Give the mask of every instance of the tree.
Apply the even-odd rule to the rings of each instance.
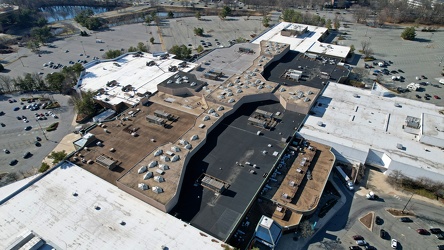
[[[174,45],[169,51],[169,53],[176,55],[176,58],[179,59],[186,59],[190,57],[191,53],[191,49],[187,48],[188,47],[184,45],[178,46],[179,45]]]
[[[154,37],[151,37],[150,39],[150,43],[153,44],[154,44],[155,40]]]
[[[300,229],[301,235],[303,238],[307,238],[313,235],[314,231],[309,221],[310,220],[304,220],[300,225]]]
[[[198,53],[202,53],[200,52],[204,51],[204,49],[202,45],[199,45],[196,50],[197,50]]]
[[[51,153],[48,157],[48,158],[53,160],[53,164],[56,164],[62,161],[66,158],[67,154],[65,151],[66,150],[61,150],[63,151],[55,151],[51,152]]]
[[[35,52],[39,52],[40,45],[38,41],[34,39],[32,39],[27,42],[27,48],[31,50],[31,51],[37,53]]]
[[[36,27],[31,29],[30,36],[31,34],[31,38],[39,43],[44,44],[52,37],[52,34],[50,28],[47,26],[45,26],[41,28]]]
[[[105,52],[104,58],[107,59],[112,59],[117,57],[123,54],[122,53],[120,50],[107,50],[109,51]]]
[[[262,20],[262,23],[264,27],[269,27],[270,18],[268,18],[265,14]]]
[[[194,30],[194,34],[198,36],[203,36],[204,31],[203,28],[199,28],[195,27]]]
[[[327,19],[326,26],[326,28],[330,30],[331,28],[332,30],[332,23],[331,19]]]
[[[144,52],[148,52],[148,46],[143,43],[144,42],[139,42],[137,46],[138,51]]]
[[[350,53],[353,54],[355,50],[355,46],[354,45],[350,45]]]
[[[65,81],[65,77],[63,73],[59,72],[54,72],[51,74],[46,75],[46,80],[49,86],[50,90],[62,92],[64,88],[63,88]]]
[[[403,32],[402,31],[401,37],[406,40],[414,40],[416,36],[416,34],[415,27],[406,27]]]
[[[232,12],[231,8],[227,7],[229,6],[224,6],[219,14],[220,18],[222,19],[226,19],[227,16],[231,15],[231,10]]]
[[[150,15],[148,15],[147,17],[146,15],[144,22],[148,25],[155,19]]]
[[[340,22],[338,16],[335,16],[333,23],[333,26],[335,30],[338,30],[340,27]]]
[[[201,18],[201,13],[200,12],[196,12],[195,16],[199,21]]]
[[[91,115],[95,113],[95,105],[93,97],[95,96],[95,93],[91,91],[86,91],[88,92],[83,92],[81,97],[73,97],[72,100],[75,110],[80,114],[87,116]]]
[[[138,50],[136,47],[132,46],[130,46],[127,51],[130,52],[137,52]]]
[[[42,162],[41,166],[38,171],[38,172],[42,173],[48,170],[50,167],[46,162]]]
[[[174,13],[171,11],[169,11],[168,14],[168,18],[174,18]]]

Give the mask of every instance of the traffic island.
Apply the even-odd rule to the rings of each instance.
[[[372,231],[373,224],[374,218],[374,212],[371,212],[366,215],[360,218],[359,221],[367,228],[371,231]]]
[[[397,209],[390,208],[385,210],[388,212],[393,216],[415,216],[415,214],[409,211],[405,211]]]

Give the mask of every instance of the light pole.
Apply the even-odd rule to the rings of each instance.
[[[83,41],[80,41],[85,55],[86,55],[86,53],[83,43]]]
[[[48,139],[45,133],[40,124],[38,119],[36,119],[37,123],[38,123],[39,127],[41,130],[43,134],[43,135],[48,142]]]
[[[404,213],[404,211],[411,200],[414,194],[412,193],[411,197],[409,199],[403,209],[401,213]]]

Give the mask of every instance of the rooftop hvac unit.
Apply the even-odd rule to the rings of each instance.
[[[285,92],[286,90],[283,86],[281,89],[280,87],[280,92]]]
[[[153,176],[153,172],[147,172],[143,177],[144,180],[146,180],[152,177]]]
[[[178,155],[174,155],[171,160],[172,162],[176,162],[176,161],[180,160],[180,156]]]
[[[355,93],[354,95],[353,93],[353,97],[358,98],[359,98],[359,95]]]
[[[184,81],[185,80],[188,80],[189,79],[188,76],[183,76]]]
[[[203,117],[203,121],[211,120],[209,119],[211,118],[207,115]]]
[[[167,84],[170,84],[174,82],[171,80],[169,80],[168,79]]]
[[[227,96],[233,96],[233,94],[234,93],[231,92],[227,93]]]
[[[399,143],[397,145],[397,149],[403,150],[401,149],[403,149],[403,145]]]
[[[155,176],[154,179],[155,181],[160,183],[165,181],[165,179],[161,176]]]
[[[147,166],[141,166],[143,167],[139,168],[138,173],[139,174],[143,173],[147,171]]]
[[[193,82],[189,85],[192,87],[197,85],[197,83],[195,82]]]
[[[259,80],[258,78],[255,82],[256,84],[260,84],[261,82],[260,78]]]
[[[236,101],[232,98],[228,100],[228,103],[232,103]]]
[[[304,95],[302,91],[299,91],[297,95],[297,96],[299,99],[303,97]]]
[[[170,161],[170,157],[163,155],[161,156],[161,160],[165,162],[169,162]]]
[[[179,152],[180,150],[180,148],[176,146],[172,146],[171,149],[173,152]]]
[[[160,164],[159,167],[159,169],[164,170],[168,170],[169,168],[169,166],[165,164]]]
[[[199,136],[198,135],[194,135],[189,139],[192,141],[199,139]]]
[[[244,92],[240,89],[239,89],[235,92],[240,93]]]
[[[227,87],[232,87],[233,85],[230,81],[227,85]]]
[[[163,175],[164,173],[164,171],[160,169],[157,169],[156,172],[157,173],[160,175]]]
[[[225,109],[224,108],[223,106],[219,106],[217,109],[217,111],[221,111]]]
[[[308,95],[312,95],[313,93],[313,92],[309,90],[307,93]]]
[[[181,139],[180,141],[179,139],[179,144],[184,145],[190,144],[189,143],[189,142],[183,139]]]
[[[260,85],[256,88],[259,89],[263,89],[263,87],[264,86]]]
[[[152,168],[158,165],[158,162],[156,161],[151,161],[148,166],[150,168]]]
[[[219,95],[218,98],[221,99],[225,99],[225,96],[223,95]]]
[[[184,146],[184,148],[190,150],[192,147],[192,145],[190,144],[188,144]]]
[[[163,154],[163,150],[159,149],[160,150],[156,150],[154,154],[154,156],[158,156],[162,154]]]
[[[318,126],[323,127],[324,125],[322,121],[318,121],[317,124]]]
[[[219,117],[219,113],[218,115],[215,111],[213,114],[212,112],[212,116],[217,117]]]
[[[144,183],[139,183],[138,186],[139,189],[143,190],[147,190],[148,189],[148,185]]]
[[[175,80],[176,79],[180,77],[180,76],[181,75],[177,74],[175,75],[174,76]]]
[[[160,194],[158,193],[163,193],[163,189],[161,187],[155,186],[153,188],[152,186],[152,191],[155,193]]]
[[[310,100],[310,98],[306,97],[304,100],[304,102],[309,102]]]
[[[210,114],[216,111],[212,108],[210,108],[207,113]]]

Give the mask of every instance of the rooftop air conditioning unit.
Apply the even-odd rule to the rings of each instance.
[[[155,181],[160,183],[165,181],[165,179],[161,176],[155,176],[154,179]]]
[[[158,194],[163,192],[163,189],[157,186],[153,186],[155,187],[152,187],[152,190],[153,192]]]
[[[148,189],[148,185],[144,183],[139,183],[138,186],[139,189],[143,190],[147,190]]]
[[[146,180],[152,177],[153,176],[153,172],[147,172],[143,177],[144,180]]]
[[[158,162],[156,161],[151,161],[148,166],[150,168],[152,168],[158,165]]]
[[[154,154],[154,156],[158,156],[162,154],[163,152],[163,150],[159,149],[160,150],[156,150]]]
[[[143,165],[145,166],[141,166],[143,167],[139,168],[138,173],[139,174],[143,173],[147,171],[147,166]]]

